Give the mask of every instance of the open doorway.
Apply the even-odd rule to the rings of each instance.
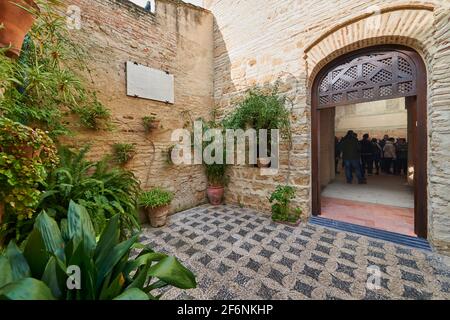
[[[325,116],[320,119],[324,122],[321,128],[331,128],[331,130],[321,130],[321,175],[322,217],[335,220],[416,237],[414,222],[414,190],[412,154],[409,147],[414,144],[411,126],[411,114],[406,107],[405,97],[396,99],[384,100],[341,106],[329,111],[329,115],[334,115],[334,119],[329,119]],[[358,173],[355,167],[350,167],[349,159],[357,159]],[[349,137],[350,132],[354,135],[356,139]],[[329,161],[334,153],[334,161]],[[327,121],[335,121],[328,125]],[[351,143],[348,139],[352,139],[355,143]]]
[[[427,239],[427,148],[426,77],[425,66],[419,54],[409,48],[396,46],[380,46],[357,51],[337,59],[324,67],[315,80],[312,93],[312,161],[313,215],[321,215],[328,218]],[[395,139],[392,143],[396,144],[399,137],[407,141],[407,161],[399,173],[398,161],[391,160],[390,172],[380,169],[377,176],[375,161],[370,177],[367,163],[365,163],[365,180],[358,181],[356,164],[352,169],[355,180],[349,185],[340,161],[336,172],[336,144],[335,137],[345,136],[350,129],[358,135],[358,141],[362,140],[365,133],[369,134],[369,138],[376,138],[378,143],[387,135]],[[357,161],[363,165],[361,154]],[[379,166],[386,167],[386,162],[382,161]],[[359,117],[367,118],[365,123]]]

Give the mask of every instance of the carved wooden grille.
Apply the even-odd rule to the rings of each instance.
[[[384,52],[361,56],[353,58],[349,61],[334,68],[329,72],[325,76],[321,81],[319,87],[319,107],[333,106],[365,102],[417,95],[416,94],[416,70],[413,61],[406,54],[395,51],[390,52]]]

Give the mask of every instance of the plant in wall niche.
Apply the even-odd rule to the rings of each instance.
[[[269,199],[269,200],[272,205],[272,217],[273,221],[285,223],[296,226],[300,223],[300,219],[303,211],[299,208],[292,210],[290,203],[295,197],[295,188],[291,186],[278,186]]]
[[[89,145],[78,151],[73,151],[68,148],[59,148],[60,165],[50,173],[45,185],[45,191],[40,198],[39,209],[44,210],[55,219],[58,223],[67,218],[67,210],[70,200],[82,205],[88,210],[97,235],[101,232],[112,217],[118,215],[121,237],[125,238],[140,228],[137,213],[137,200],[140,193],[140,183],[132,172],[117,167],[111,166],[108,158],[95,162],[86,160],[86,156],[89,150]]]
[[[29,227],[29,222],[33,217],[41,195],[40,184],[44,183],[47,177],[47,171],[55,167],[58,162],[55,145],[45,132],[38,129],[35,130],[6,118],[0,116],[0,205],[1,207],[0,212],[4,213],[4,217],[0,216],[0,237],[5,241],[12,238],[19,240],[22,238],[26,228]]]
[[[24,42],[22,53],[16,62],[8,61],[7,50],[0,50],[0,70],[7,69],[6,73],[0,72],[0,84],[3,90],[3,97],[0,102],[0,113],[6,117],[34,128],[39,128],[49,132],[49,135],[53,138],[70,133],[67,116],[71,114],[78,115],[83,126],[96,129],[108,128],[109,112],[100,102],[93,91],[89,90],[84,84],[84,79],[79,75],[87,70],[85,63],[87,56],[80,47],[79,43],[73,43],[67,27],[65,16],[59,13],[66,8],[59,0],[45,1],[38,0],[37,4],[41,10],[34,13],[35,22]]]
[[[226,174],[228,166],[226,163],[226,149],[224,145],[223,150],[223,156],[222,163],[217,163],[217,160],[213,163],[207,163],[204,158],[203,164],[208,181],[207,195],[209,202],[213,205],[220,205],[223,200],[225,191],[225,187],[228,183],[229,180]],[[226,142],[225,132],[219,123],[214,120],[207,122],[203,121],[203,128],[204,132],[211,129],[216,129],[222,131],[223,139],[224,143]],[[204,150],[210,142],[205,142],[203,142]],[[215,158],[215,150],[211,156]]]
[[[142,118],[143,125],[147,133],[155,129],[159,129],[161,121],[159,120],[154,116],[147,116]]]
[[[152,226],[156,228],[164,226],[166,223],[169,210],[169,206],[173,199],[173,195],[171,192],[164,190],[160,188],[156,188],[150,191],[145,192],[140,196],[139,201],[140,206],[144,208],[147,212],[148,217],[150,222]]]
[[[14,243],[10,243],[0,257],[0,268],[2,272],[0,279],[0,299],[13,300],[156,300],[160,298],[158,289],[170,286],[182,289],[196,288],[196,276],[175,258],[161,253],[154,252],[151,248],[138,244],[139,234],[135,234],[129,240],[119,242],[119,220],[117,215],[113,216],[97,241],[89,215],[84,207],[71,202],[68,209],[67,218],[59,227],[55,220],[43,211],[37,218],[32,232],[22,252]],[[69,267],[76,265],[79,269],[72,279],[68,279]],[[130,258],[135,249],[141,249],[135,258]],[[69,289],[68,283],[75,283],[76,290]]]
[[[123,165],[127,163],[131,160],[133,159],[137,152],[136,150],[136,146],[132,144],[120,143],[113,145],[114,157],[116,163]]]
[[[276,86],[264,88],[256,87],[249,90],[246,94],[245,98],[238,106],[234,112],[225,117],[223,122],[223,126],[228,129],[247,129],[252,128],[258,131],[262,129],[268,130],[268,155],[262,155],[258,149],[258,163],[261,167],[270,165],[266,156],[270,157],[271,137],[271,129],[279,129],[281,137],[290,141],[292,139],[291,134],[290,112],[286,107],[286,99],[278,93],[278,87]],[[259,146],[259,134],[257,137]]]

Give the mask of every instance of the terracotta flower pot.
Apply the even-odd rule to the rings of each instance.
[[[38,11],[40,9],[33,0],[2,0],[0,3],[0,24],[3,24],[3,28],[0,29],[0,47],[11,47],[7,54],[11,57],[15,58],[19,56],[25,36],[33,25],[34,21],[34,17],[28,10]]]
[[[160,127],[160,125],[161,121],[159,120],[156,120],[152,121],[149,125],[149,129],[159,129]]]
[[[209,186],[207,189],[207,194],[210,204],[214,205],[218,205],[222,204],[223,199],[224,195],[224,187],[222,186]]]
[[[165,226],[167,222],[167,218],[169,211],[170,206],[163,206],[165,207],[152,208],[146,208],[148,218],[152,227],[157,228],[159,228]]]

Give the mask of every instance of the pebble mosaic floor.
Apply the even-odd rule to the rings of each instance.
[[[168,225],[161,229],[145,228],[141,241],[158,251],[174,255],[196,274],[199,288],[186,291],[171,289],[164,294],[164,299],[194,300],[260,300],[349,299],[367,299],[372,300],[395,299],[450,299],[450,268],[439,255],[409,248],[357,235],[305,224],[295,228],[273,223],[269,216],[252,210],[233,206],[214,207],[206,205],[183,212],[170,217]],[[367,286],[368,282],[373,284],[373,272],[378,273],[379,287]]]

